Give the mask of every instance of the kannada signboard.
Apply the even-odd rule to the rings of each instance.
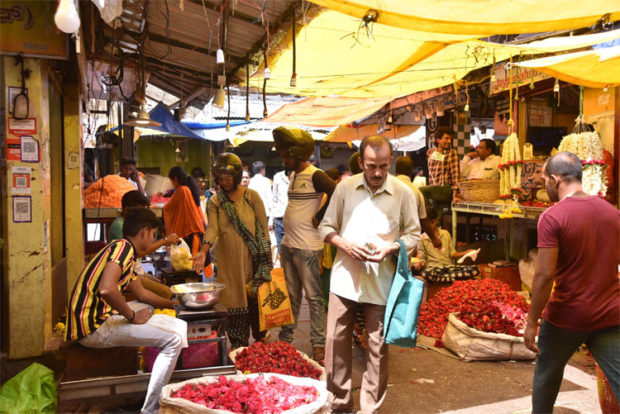
[[[529,68],[521,68],[517,69],[512,69],[512,87],[517,86],[517,81],[519,86],[522,86],[526,84],[533,83],[550,78],[549,76]],[[496,65],[495,74],[495,80],[490,81],[490,86],[489,95],[493,95],[510,89],[510,76],[505,64]]]
[[[68,47],[67,36],[56,28],[53,18],[57,5],[57,1],[7,0],[0,0],[0,54],[21,54],[27,57],[41,57],[61,59],[68,59]]]

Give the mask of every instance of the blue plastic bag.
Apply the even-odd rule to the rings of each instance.
[[[407,252],[403,242],[398,240],[400,247],[397,268],[391,287],[386,307],[384,322],[384,337],[386,343],[406,347],[415,347],[416,343],[418,317],[422,299],[424,287],[424,282],[413,277],[409,268]]]

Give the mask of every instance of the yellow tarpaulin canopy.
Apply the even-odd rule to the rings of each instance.
[[[365,16],[369,10],[376,10],[378,14],[377,22],[401,28],[415,28],[419,30],[429,32],[473,35],[477,37],[499,34],[508,34],[531,33],[580,28],[592,26],[605,17],[612,22],[620,19],[620,2],[612,0],[589,0],[585,1],[565,0],[466,0],[391,0],[387,1],[369,0],[313,0],[313,3],[344,13],[359,19]]]
[[[378,133],[381,127],[377,124],[370,124],[368,125],[342,125],[328,135],[324,140],[328,142],[349,142],[357,140],[361,140],[369,136],[380,135],[390,140],[400,138],[411,135],[421,127],[418,125],[408,125],[404,126],[398,125],[392,125],[388,131],[385,127],[383,133]]]
[[[518,55],[529,55],[570,50],[620,38],[620,30],[582,36],[552,38],[523,45],[505,45],[467,39],[472,36],[434,34],[375,24],[370,33],[356,20],[344,14],[332,11],[324,11],[298,30],[296,41],[296,59],[297,87],[291,87],[292,63],[291,30],[284,38],[278,47],[274,48],[269,58],[271,77],[267,82],[267,91],[308,96],[323,96],[336,95],[353,98],[383,97],[392,100],[397,97],[450,84],[461,79],[469,72]],[[253,75],[250,83],[260,89],[263,85],[263,69]]]
[[[390,100],[387,98],[377,98],[363,99],[332,97],[310,97],[297,102],[285,105],[268,117],[264,119],[265,122],[276,123],[298,124],[302,125],[324,127],[334,127],[343,124],[351,123],[374,113],[386,104]]]
[[[589,51],[572,53],[527,61],[519,63],[519,66],[533,68],[550,76],[555,77],[563,81],[587,87],[598,88],[620,86],[620,46],[613,47]]]

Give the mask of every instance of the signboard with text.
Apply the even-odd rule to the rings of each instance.
[[[18,0],[11,1],[3,0],[0,4],[0,54],[20,54],[26,57],[41,57],[61,59],[68,59],[68,36],[57,29],[53,19],[57,5],[57,1],[44,1],[38,0],[34,1]]]

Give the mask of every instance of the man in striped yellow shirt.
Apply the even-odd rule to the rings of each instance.
[[[169,380],[182,347],[182,336],[148,323],[152,315],[152,308],[144,307],[134,310],[124,299],[120,291],[126,288],[135,295],[138,301],[156,308],[168,308],[173,306],[172,301],[161,297],[145,289],[133,272],[134,259],[142,252],[146,251],[152,244],[160,222],[153,212],[145,208],[138,208],[127,211],[123,226],[123,239],[113,241],[100,251],[84,268],[77,281],[68,303],[66,341],[79,341],[83,346],[101,348],[123,346],[150,346],[162,349],[154,364],[142,412],[149,413],[157,412],[160,390]]]

